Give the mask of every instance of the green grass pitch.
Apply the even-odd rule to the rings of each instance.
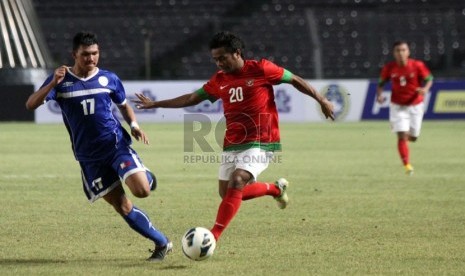
[[[281,211],[270,196],[244,202],[238,214],[223,235],[212,258],[202,262],[193,262],[183,256],[180,243],[182,234],[189,228],[195,226],[211,227],[220,201],[217,191],[217,162],[184,163],[184,157],[202,153],[197,148],[195,153],[185,153],[183,147],[183,126],[179,124],[141,124],[151,139],[149,147],[136,142],[134,146],[145,164],[158,175],[159,189],[147,199],[132,198],[135,204],[147,212],[156,226],[167,234],[175,244],[174,251],[163,263],[146,263],[152,243],[132,231],[103,199],[89,205],[82,190],[79,167],[72,155],[68,136],[63,125],[42,125],[14,123],[0,123],[0,275],[20,274],[67,275],[281,275],[399,275],[465,275],[465,121],[440,122],[426,121],[419,142],[410,145],[415,174],[410,177],[405,175],[397,153],[395,137],[385,122],[303,124],[281,124],[283,150],[260,178],[267,182],[285,176],[291,183],[289,194],[291,202],[287,209]]]

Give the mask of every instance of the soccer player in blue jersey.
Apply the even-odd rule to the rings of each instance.
[[[130,125],[131,133],[136,139],[148,144],[148,139],[137,123],[134,111],[127,102],[123,86],[119,78],[112,72],[98,68],[99,50],[96,34],[85,32],[81,32],[76,34],[73,40],[73,52],[74,64],[71,68],[64,65],[56,69],[53,74],[49,76],[39,90],[32,94],[26,102],[26,107],[30,110],[34,110],[47,101],[53,100],[57,102],[61,108],[64,123],[69,133],[74,154],[81,167],[83,188],[90,203],[102,197],[122,216],[132,229],[155,243],[155,249],[148,261],[162,261],[172,249],[172,244],[165,235],[155,228],[146,214],[135,206],[126,195],[122,183],[124,182],[134,196],[141,198],[147,197],[156,187],[156,178],[142,163],[137,154],[131,147],[131,137],[114,116],[111,110],[112,102],[116,104],[126,122]]]

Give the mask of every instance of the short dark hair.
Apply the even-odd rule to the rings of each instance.
[[[98,42],[96,34],[89,32],[84,32],[84,31],[76,34],[73,39],[73,51],[76,51],[81,45],[88,46],[96,44],[98,45]]]
[[[393,49],[398,46],[403,44],[407,44],[405,45],[409,46],[408,42],[404,40],[397,40],[399,41],[395,41],[393,44],[392,49]]]
[[[240,50],[240,53],[243,58],[243,55],[245,47],[244,43],[241,38],[234,34],[227,31],[223,31],[215,34],[212,39],[211,39],[209,44],[210,50],[219,48],[224,47],[227,52],[230,53],[234,53]]]

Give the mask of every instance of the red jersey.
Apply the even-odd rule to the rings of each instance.
[[[384,83],[390,80],[391,81],[392,89],[391,102],[401,105],[415,105],[423,101],[423,95],[417,93],[416,89],[422,87],[422,82],[431,80],[432,76],[430,71],[422,61],[412,59],[408,59],[408,63],[404,66],[398,65],[395,61],[387,63],[382,69],[380,79],[380,85],[384,85]]]
[[[274,93],[272,85],[278,84],[282,82],[290,82],[292,74],[288,71],[267,60],[263,59],[261,61],[249,60],[244,60],[244,65],[238,72],[230,73],[219,71],[200,89],[197,92],[200,96],[213,102],[220,98],[223,102],[223,106],[226,123],[226,130],[223,147],[225,151],[240,150],[256,147],[271,151],[280,149],[280,136],[278,122],[278,114],[274,99]]]

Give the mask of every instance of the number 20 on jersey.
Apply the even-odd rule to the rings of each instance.
[[[230,88],[229,92],[230,98],[230,103],[241,102],[242,102],[244,98],[243,97],[243,91],[242,87],[238,87],[236,88]]]

